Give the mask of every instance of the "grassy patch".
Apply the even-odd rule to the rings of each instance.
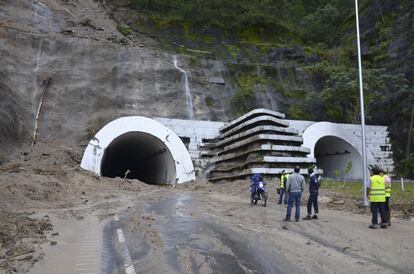
[[[125,36],[131,35],[132,34],[132,30],[129,26],[125,25],[118,25],[117,28],[119,32]]]
[[[321,186],[322,189],[326,189],[334,191],[343,194],[347,196],[351,196],[356,199],[360,199],[363,194],[362,182],[350,182],[344,183],[333,181],[327,180],[323,180]],[[402,192],[401,189],[401,184],[396,182],[392,184],[392,188],[391,199],[394,201],[398,201],[400,202],[405,201],[410,202],[414,202],[414,183],[406,183],[404,186],[406,191]]]

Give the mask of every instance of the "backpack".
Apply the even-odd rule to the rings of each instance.
[[[316,188],[315,190],[319,190],[320,186],[320,176],[317,175],[317,174],[313,174],[315,175],[311,176],[311,180],[312,178],[313,180],[314,183],[313,183]]]
[[[320,188],[321,184],[321,176],[320,176],[316,174],[314,175],[315,177],[315,185],[316,183],[318,190]]]

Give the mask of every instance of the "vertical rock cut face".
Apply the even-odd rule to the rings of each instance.
[[[176,177],[174,160],[170,152],[164,143],[150,134],[139,132],[128,132],[118,137],[112,141],[106,149],[101,164],[101,172],[102,176],[111,177],[119,177],[124,178],[137,179],[149,184],[157,184],[174,183]]]

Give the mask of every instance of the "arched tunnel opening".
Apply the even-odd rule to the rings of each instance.
[[[318,140],[316,144],[315,143],[314,153],[317,163],[318,168],[323,169],[324,176],[327,177],[337,179],[362,179],[362,158],[360,154],[351,144],[340,138],[333,136],[325,136]]]
[[[101,164],[101,175],[113,178],[117,177],[133,179],[137,179],[148,184],[171,184],[175,183],[176,177],[176,169],[175,162],[167,146],[158,138],[150,134],[142,132],[128,132],[117,137],[109,144],[104,153]]]

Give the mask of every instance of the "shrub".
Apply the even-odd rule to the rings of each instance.
[[[0,154],[0,165],[1,165],[7,161],[7,156],[5,154],[1,153]]]
[[[130,27],[126,25],[118,25],[117,28],[119,32],[125,36],[128,36],[132,34],[132,31]]]

